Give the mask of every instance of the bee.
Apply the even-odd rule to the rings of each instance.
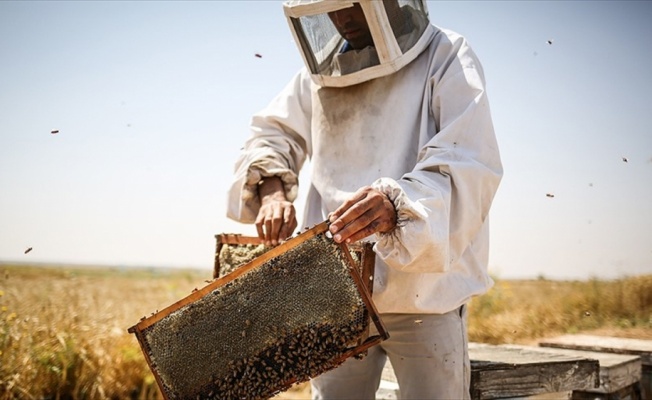
[[[554,198],[555,197],[554,194],[548,193],[545,195],[550,198]]]
[[[31,247],[27,248],[24,252],[24,254],[26,254],[32,251],[32,249],[34,248]]]
[[[547,39],[547,44],[550,45],[552,45],[553,41],[554,40],[550,39],[548,41]]]
[[[626,163],[628,162],[628,158],[626,157],[622,157],[622,161]]]
[[[262,58],[262,55],[258,53],[257,54],[256,52],[255,57],[260,58]]]
[[[53,130],[49,133],[54,134],[60,133],[59,132],[59,130]]]

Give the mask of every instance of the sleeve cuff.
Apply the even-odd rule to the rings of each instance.
[[[244,202],[248,204],[254,201],[259,205],[258,192],[258,186],[265,178],[274,176],[278,177],[282,180],[286,197],[288,201],[293,202],[296,198],[298,194],[298,178],[296,174],[290,170],[280,169],[274,169],[268,170],[255,166],[251,166],[247,172],[242,197]]]
[[[417,219],[425,219],[425,215],[414,207],[402,188],[395,180],[388,178],[380,178],[371,185],[374,189],[378,190],[386,195],[393,204],[397,215],[397,219],[396,228],[403,228],[409,221]],[[390,235],[395,233],[398,229],[395,229],[389,232],[377,234],[381,237],[385,235]]]

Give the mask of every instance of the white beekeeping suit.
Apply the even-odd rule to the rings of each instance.
[[[489,109],[482,67],[465,39],[456,33],[431,25],[422,1],[369,0],[292,2],[285,4],[285,12],[306,65],[268,106],[252,118],[252,133],[237,163],[235,179],[229,193],[229,217],[244,222],[254,222],[260,205],[256,189],[258,182],[271,175],[282,178],[288,201],[296,198],[298,173],[307,158],[311,159],[312,169],[303,226],[311,226],[322,221],[359,188],[369,185],[384,192],[395,206],[398,224],[392,232],[376,235],[375,251],[377,255],[373,299],[393,338],[391,315],[406,314],[424,321],[430,316],[463,315],[463,306],[471,297],[485,292],[493,285],[488,273],[488,217],[490,206],[502,175],[502,168]],[[426,383],[409,378],[418,363],[399,371],[389,351],[404,396],[459,396],[459,391],[432,391],[438,380]],[[360,33],[355,24],[348,29],[334,26],[333,14],[342,10],[362,10],[371,36],[364,45],[351,45]],[[463,320],[464,337],[449,346],[462,346],[460,364],[468,365],[465,324]],[[468,389],[468,370],[440,378],[451,385],[459,379],[465,380]],[[323,387],[314,387],[317,396],[347,397],[351,392],[330,392]],[[446,369],[440,365],[423,364],[422,368]],[[346,382],[331,382],[346,390]]]

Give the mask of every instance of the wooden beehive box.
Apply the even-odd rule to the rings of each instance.
[[[587,351],[620,354],[632,355],[640,357],[641,365],[641,378],[640,385],[642,399],[652,399],[652,340],[600,336],[581,334],[570,334],[557,337],[545,339],[539,342],[540,346],[545,347]]]
[[[388,337],[369,294],[348,246],[334,243],[327,235],[327,223],[323,223],[265,252],[172,305],[131,327],[128,331],[135,334],[147,361],[164,396],[169,399],[201,398],[230,399],[267,399],[290,387],[293,383],[305,381],[339,365],[348,358],[360,354]],[[366,337],[371,322],[379,335]]]
[[[620,354],[586,351],[564,349],[558,348],[538,347],[537,351],[543,351],[555,354],[567,355],[596,360],[599,362],[599,387],[589,388],[581,390],[574,390],[571,397],[575,399],[582,398],[591,399],[595,400],[617,398],[627,398],[626,394],[636,400],[636,391],[641,378],[641,362],[640,357],[633,355]]]
[[[476,343],[469,343],[469,354],[471,361],[471,398],[476,399],[493,399],[523,397],[539,395],[547,395],[553,398],[563,398],[565,392],[570,393],[577,390],[590,390],[599,386],[599,361],[577,356],[551,353],[539,350],[535,347],[529,346],[491,345]]]
[[[563,354],[530,346],[502,345],[492,345],[472,342],[468,344],[471,369],[470,396],[473,400],[492,399],[573,399],[573,393],[598,389],[599,364],[597,360],[578,354]],[[377,399],[389,400],[398,398],[398,388],[396,376],[390,363],[386,363],[382,374],[381,388],[376,395]]]

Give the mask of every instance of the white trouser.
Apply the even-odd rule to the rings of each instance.
[[[395,372],[399,386],[399,399],[469,399],[470,373],[466,321],[466,305],[445,314],[382,314],[381,318],[391,338],[369,349],[368,355],[361,360],[350,358],[339,367],[323,374],[312,380],[312,399],[334,399],[355,400],[374,399],[380,383],[381,375],[386,359],[389,358]],[[376,330],[371,323],[370,334],[376,334]]]

